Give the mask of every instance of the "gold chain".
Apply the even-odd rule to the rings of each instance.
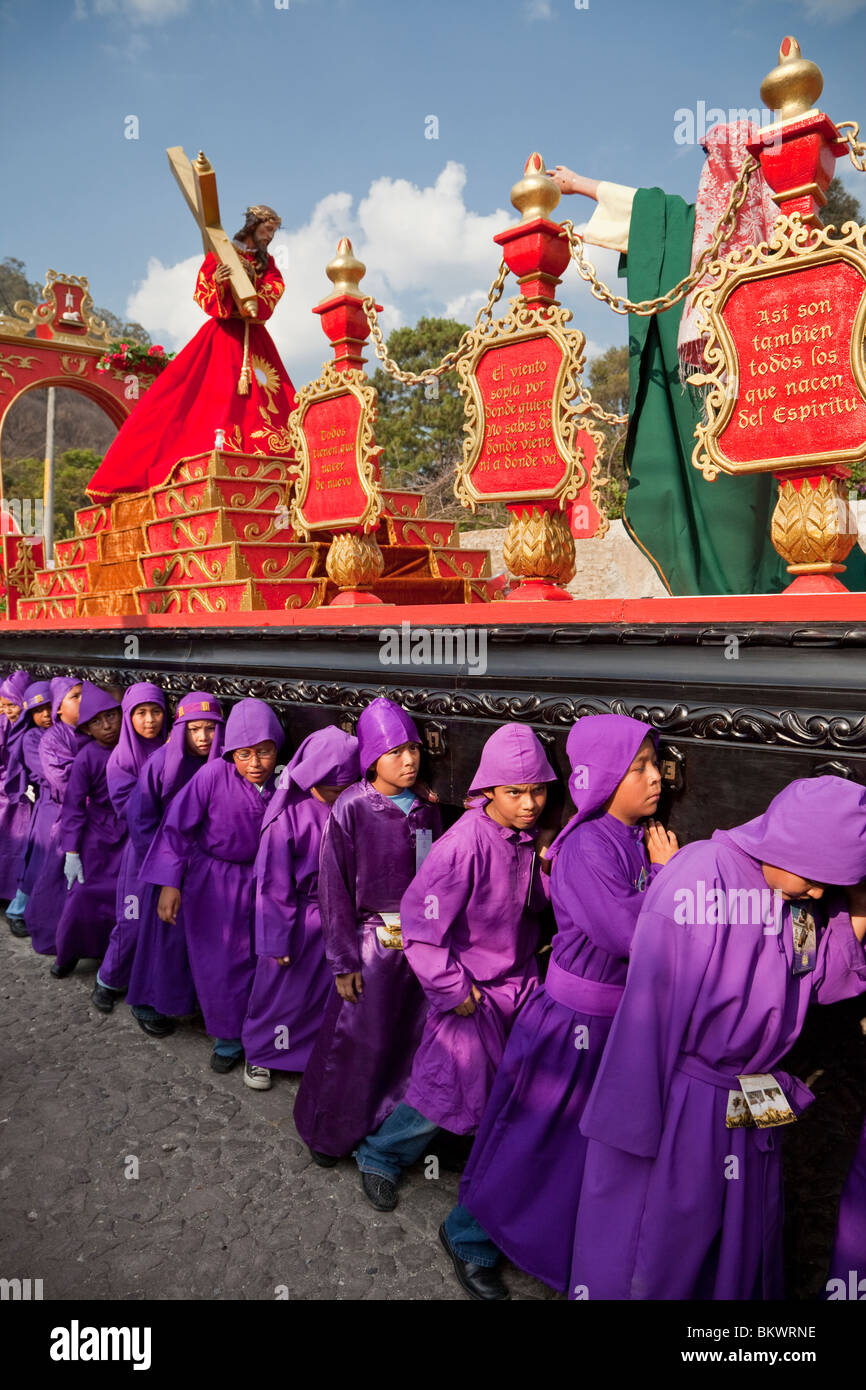
[[[587,387],[580,380],[578,390],[581,401],[598,420],[614,426],[628,425],[629,419],[628,414],[620,415],[605,411],[598,403],[593,400]]]
[[[838,124],[837,129],[840,136],[849,146],[849,156],[855,167],[861,172],[866,173],[866,143],[859,141],[860,130],[858,121],[847,121]]]
[[[598,277],[595,267],[583,255],[583,239],[576,233],[573,222],[567,220],[562,223],[563,234],[568,239],[573,260],[581,277],[590,284],[594,297],[608,304],[614,312],[622,314],[634,313],[639,316],[651,316],[665,311],[680,301],[702,278],[710,261],[716,256],[723,242],[729,238],[734,229],[738,213],[745,199],[748,183],[752,173],[758,166],[757,161],[750,155],[745,159],[731,193],[726,211],[718,224],[711,244],[702,252],[690,274],[682,279],[666,294],[650,300],[635,302],[614,294]]]
[[[439,365],[417,374],[401,370],[387,354],[387,349],[379,323],[374,298],[368,295],[363,301],[363,306],[370,328],[374,349],[385,370],[397,380],[407,385],[417,385],[436,378],[453,369],[458,361],[470,351],[472,345],[467,342],[469,334],[464,334],[456,349],[446,354]],[[483,328],[485,319],[491,323],[494,307],[502,295],[508,272],[506,264],[502,260],[496,277],[489,290],[486,302],[478,311],[475,321],[475,329]]]

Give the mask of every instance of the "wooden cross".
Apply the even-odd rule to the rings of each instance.
[[[231,274],[228,282],[237,307],[244,317],[255,318],[257,310],[257,299],[255,287],[249,276],[245,264],[231,240],[221,227],[215,171],[202,151],[192,164],[181,146],[168,148],[167,153],[172,171],[201,232],[204,252],[212,252],[220,263],[229,266]]]

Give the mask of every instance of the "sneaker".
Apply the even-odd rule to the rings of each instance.
[[[21,938],[25,938],[29,936],[29,932],[23,917],[14,915],[10,915],[7,911],[5,915],[11,934],[16,937]]]
[[[246,1062],[244,1068],[244,1074],[243,1078],[245,1085],[252,1089],[259,1090],[265,1090],[270,1089],[272,1084],[270,1069]]]
[[[374,1173],[361,1172],[361,1184],[366,1197],[371,1204],[376,1210],[386,1212],[395,1209],[397,1202],[397,1195],[396,1184],[390,1179]]]
[[[211,1055],[210,1062],[210,1066],[213,1071],[220,1074],[224,1074],[232,1070],[237,1063],[241,1061],[244,1054],[240,1052],[229,1055],[223,1055],[214,1051]]]
[[[157,1038],[163,1038],[172,1035],[176,1028],[176,1021],[170,1017],[160,1016],[156,1018],[141,1018],[134,1014],[139,1027],[149,1036]]]
[[[331,1168],[336,1166],[339,1161],[338,1157],[311,1148],[309,1152],[315,1164],[323,1168]]]

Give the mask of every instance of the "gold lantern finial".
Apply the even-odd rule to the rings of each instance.
[[[200,150],[198,155],[194,163],[194,167],[199,174],[204,174],[212,172],[212,167],[204,152]]]
[[[813,108],[823,89],[823,74],[816,64],[802,57],[800,45],[794,37],[786,36],[780,45],[778,65],[765,77],[760,89],[762,99],[766,106],[779,113],[779,119],[788,120],[803,114]]]
[[[339,240],[336,254],[326,267],[326,273],[333,285],[333,294],[340,295],[346,294],[361,298],[365,297],[358,284],[366,272],[366,265],[355,257],[351,242],[348,238],[344,237]]]
[[[558,187],[552,178],[547,174],[543,158],[535,151],[526,162],[523,178],[514,185],[511,191],[511,203],[522,215],[522,221],[528,221],[539,217],[549,218],[559,202],[561,195]]]

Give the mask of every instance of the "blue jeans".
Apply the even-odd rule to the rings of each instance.
[[[229,1057],[239,1056],[243,1050],[242,1042],[241,1038],[229,1039],[215,1038],[213,1050],[218,1056]]]
[[[411,1165],[421,1156],[429,1140],[441,1129],[411,1107],[402,1102],[373,1134],[364,1139],[355,1154],[357,1164],[361,1172],[373,1173],[396,1182],[402,1169]],[[492,1268],[498,1261],[499,1251],[480,1225],[461,1204],[456,1204],[445,1221],[445,1231],[450,1245],[456,1255],[464,1261]]]

